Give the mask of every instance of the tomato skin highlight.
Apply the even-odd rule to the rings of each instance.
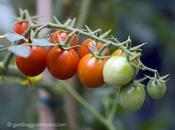
[[[107,84],[111,85],[115,85],[119,87],[123,86],[130,82],[133,78],[135,71],[135,70],[127,60],[127,58],[123,56],[115,56],[111,57],[111,58],[107,60],[106,64],[104,65],[103,74],[104,80]]]
[[[29,25],[28,21],[24,21],[22,22],[16,22],[13,28],[13,31],[17,33],[18,34],[22,35],[27,29],[29,26]]]
[[[30,53],[29,57],[25,58],[20,56],[16,56],[16,64],[18,69],[25,75],[31,77],[36,76],[43,72],[46,67],[46,64],[47,52],[44,48],[40,47],[30,47],[31,51],[31,55]]]
[[[74,49],[64,50],[56,46],[57,47],[52,48],[49,52],[47,58],[47,67],[50,73],[56,78],[61,80],[65,80],[70,78],[76,73],[78,64],[79,62],[79,58],[77,53]]]
[[[93,54],[88,54],[86,55],[81,59],[79,63],[77,73],[78,71],[78,76],[80,80],[83,84],[89,88],[95,88],[99,87],[104,84],[103,75],[103,68],[106,61],[105,59],[98,59],[95,57],[91,55]]]
[[[79,54],[80,58],[81,58],[90,53],[88,49],[89,47],[90,50],[94,50],[92,48],[91,41],[93,41],[89,38],[83,41],[79,50]],[[95,46],[97,47],[97,51],[98,50],[102,49],[100,48],[103,47],[103,44],[99,42],[97,44],[95,41]],[[110,51],[109,48],[106,48],[105,50],[105,54],[106,56],[110,55]]]
[[[57,32],[56,30],[50,38],[50,42],[52,43],[56,43],[55,42],[58,44],[60,44],[60,42],[58,38],[58,34],[62,39],[64,41],[65,41],[68,35],[66,32],[63,32],[59,30],[57,30]],[[78,44],[79,43],[79,39],[78,38],[75,38],[75,36],[76,37],[76,34],[72,35],[72,36],[69,41],[72,42],[73,39],[75,41],[73,41],[73,42],[71,46],[74,46]],[[50,49],[52,48],[54,47],[50,47]]]

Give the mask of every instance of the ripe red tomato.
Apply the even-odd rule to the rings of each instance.
[[[30,47],[31,51],[31,55],[30,53],[29,57],[25,58],[20,56],[16,56],[16,64],[18,68],[24,75],[29,76],[31,77],[36,76],[43,72],[46,66],[47,51],[44,48],[40,47]]]
[[[104,84],[103,75],[103,68],[106,60],[104,59],[98,59],[91,54],[88,54],[84,56],[80,61],[78,67],[78,75],[80,79],[81,82],[85,85],[90,88],[95,88],[100,86]]]
[[[52,36],[50,38],[50,42],[53,43],[55,42],[59,44],[60,42],[58,38],[58,35],[63,39],[61,40],[65,41],[68,35],[66,32],[63,32],[59,30],[55,32],[54,32]],[[72,42],[73,39],[74,41],[73,42],[71,46],[74,46],[78,44],[79,42],[78,38],[75,39],[75,41],[74,39],[76,35],[75,33],[70,39],[69,41]],[[51,46],[51,48],[52,48],[52,47]]]
[[[28,21],[25,21],[21,22],[16,22],[13,28],[13,31],[17,33],[18,34],[22,35],[27,29],[29,25]]]
[[[92,46],[91,41],[93,41],[89,38],[83,41],[79,50],[79,52],[80,58],[81,58],[87,54],[91,53],[88,51],[90,50],[92,50]],[[100,48],[103,47],[103,44],[99,42],[97,44],[95,41],[95,46],[97,47],[97,51],[98,50],[102,49]],[[109,48],[106,48],[105,50],[105,54],[106,56],[110,55],[110,51]],[[89,50],[88,49],[89,47]]]
[[[49,52],[47,58],[47,67],[50,73],[55,77],[59,79],[64,80],[70,78],[76,73],[78,64],[79,62],[79,58],[77,53],[74,49],[64,50],[56,46],[57,47],[53,47]]]

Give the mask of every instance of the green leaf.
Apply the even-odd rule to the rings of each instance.
[[[55,46],[57,45],[52,43],[47,39],[42,38],[40,39],[35,39],[31,40],[34,42],[32,42],[32,46]]]
[[[16,55],[26,58],[30,55],[31,52],[29,47],[25,45],[18,45],[14,46],[11,46],[7,49]]]
[[[10,33],[7,33],[5,37],[7,37],[5,38],[11,42],[19,41],[20,40],[25,39],[25,37],[21,35],[17,34],[13,32],[8,32]]]

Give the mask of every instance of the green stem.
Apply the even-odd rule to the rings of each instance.
[[[27,78],[19,72],[14,66],[9,66],[7,71],[4,72],[4,66],[3,62],[0,62],[0,68],[1,72],[0,70],[0,75],[9,76],[23,78]]]
[[[108,127],[108,130],[115,130],[111,122],[109,122],[99,113],[92,107],[90,106],[92,105],[88,104],[88,102],[83,99],[73,88],[66,83],[62,81],[58,81],[62,84],[63,84],[63,88],[77,100],[84,108],[88,111],[100,122],[106,126],[107,129]]]
[[[146,66],[140,61],[140,64],[141,68],[139,69],[146,70],[147,70],[154,73],[158,73],[158,71],[154,69],[150,68]]]
[[[106,53],[104,52],[105,50],[109,45],[110,44],[104,44],[103,46],[99,51],[97,55],[98,56],[104,55]]]
[[[126,53],[133,56],[133,53],[131,52],[123,46],[125,44],[131,41],[132,40],[128,39],[125,41],[120,43],[116,43],[107,39],[105,39],[101,38],[96,35],[95,35],[92,33],[86,32],[83,30],[81,30],[77,28],[73,28],[69,26],[67,26],[63,24],[45,23],[47,24],[42,25],[36,29],[35,33],[34,33],[33,37],[37,37],[38,34],[42,29],[47,28],[53,28],[65,30],[69,32],[74,32],[74,31],[81,35],[86,36],[90,38],[94,39],[102,43],[106,43],[110,45],[110,44],[117,47],[121,49]]]
[[[63,88],[71,94],[82,106],[86,109],[95,117],[97,117],[95,118],[104,124],[106,124],[106,121],[104,117],[100,115],[97,111],[86,102],[74,89],[66,83],[62,81],[59,82],[62,84],[63,84]]]
[[[3,62],[4,68],[6,70],[7,70],[12,58],[13,58],[13,56],[14,54],[10,52],[11,53],[8,53]]]
[[[115,95],[115,97],[113,101],[113,105],[108,117],[108,119],[111,123],[113,120],[116,112],[117,104],[118,106],[119,95],[119,91],[118,89]]]

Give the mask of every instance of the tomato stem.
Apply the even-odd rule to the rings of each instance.
[[[105,43],[99,51],[97,55],[98,56],[103,56],[105,52],[105,50],[109,45],[107,42],[106,45]]]
[[[67,47],[61,46],[61,48],[65,50],[69,50],[75,48],[77,48],[78,46],[78,48],[82,46],[80,45],[74,45],[76,46]]]
[[[119,99],[119,90],[120,92],[119,88],[115,93],[115,97],[113,101],[113,105],[108,117],[108,119],[111,123],[113,121],[116,111],[116,109],[119,103],[118,101]]]
[[[106,126],[107,129],[108,127],[108,130],[115,130],[114,126],[113,126],[111,121],[109,121],[106,119],[99,113],[85,100],[70,86],[65,82],[61,81],[57,82],[60,83],[61,83],[64,89],[79,102],[84,108],[88,111],[100,122]]]

